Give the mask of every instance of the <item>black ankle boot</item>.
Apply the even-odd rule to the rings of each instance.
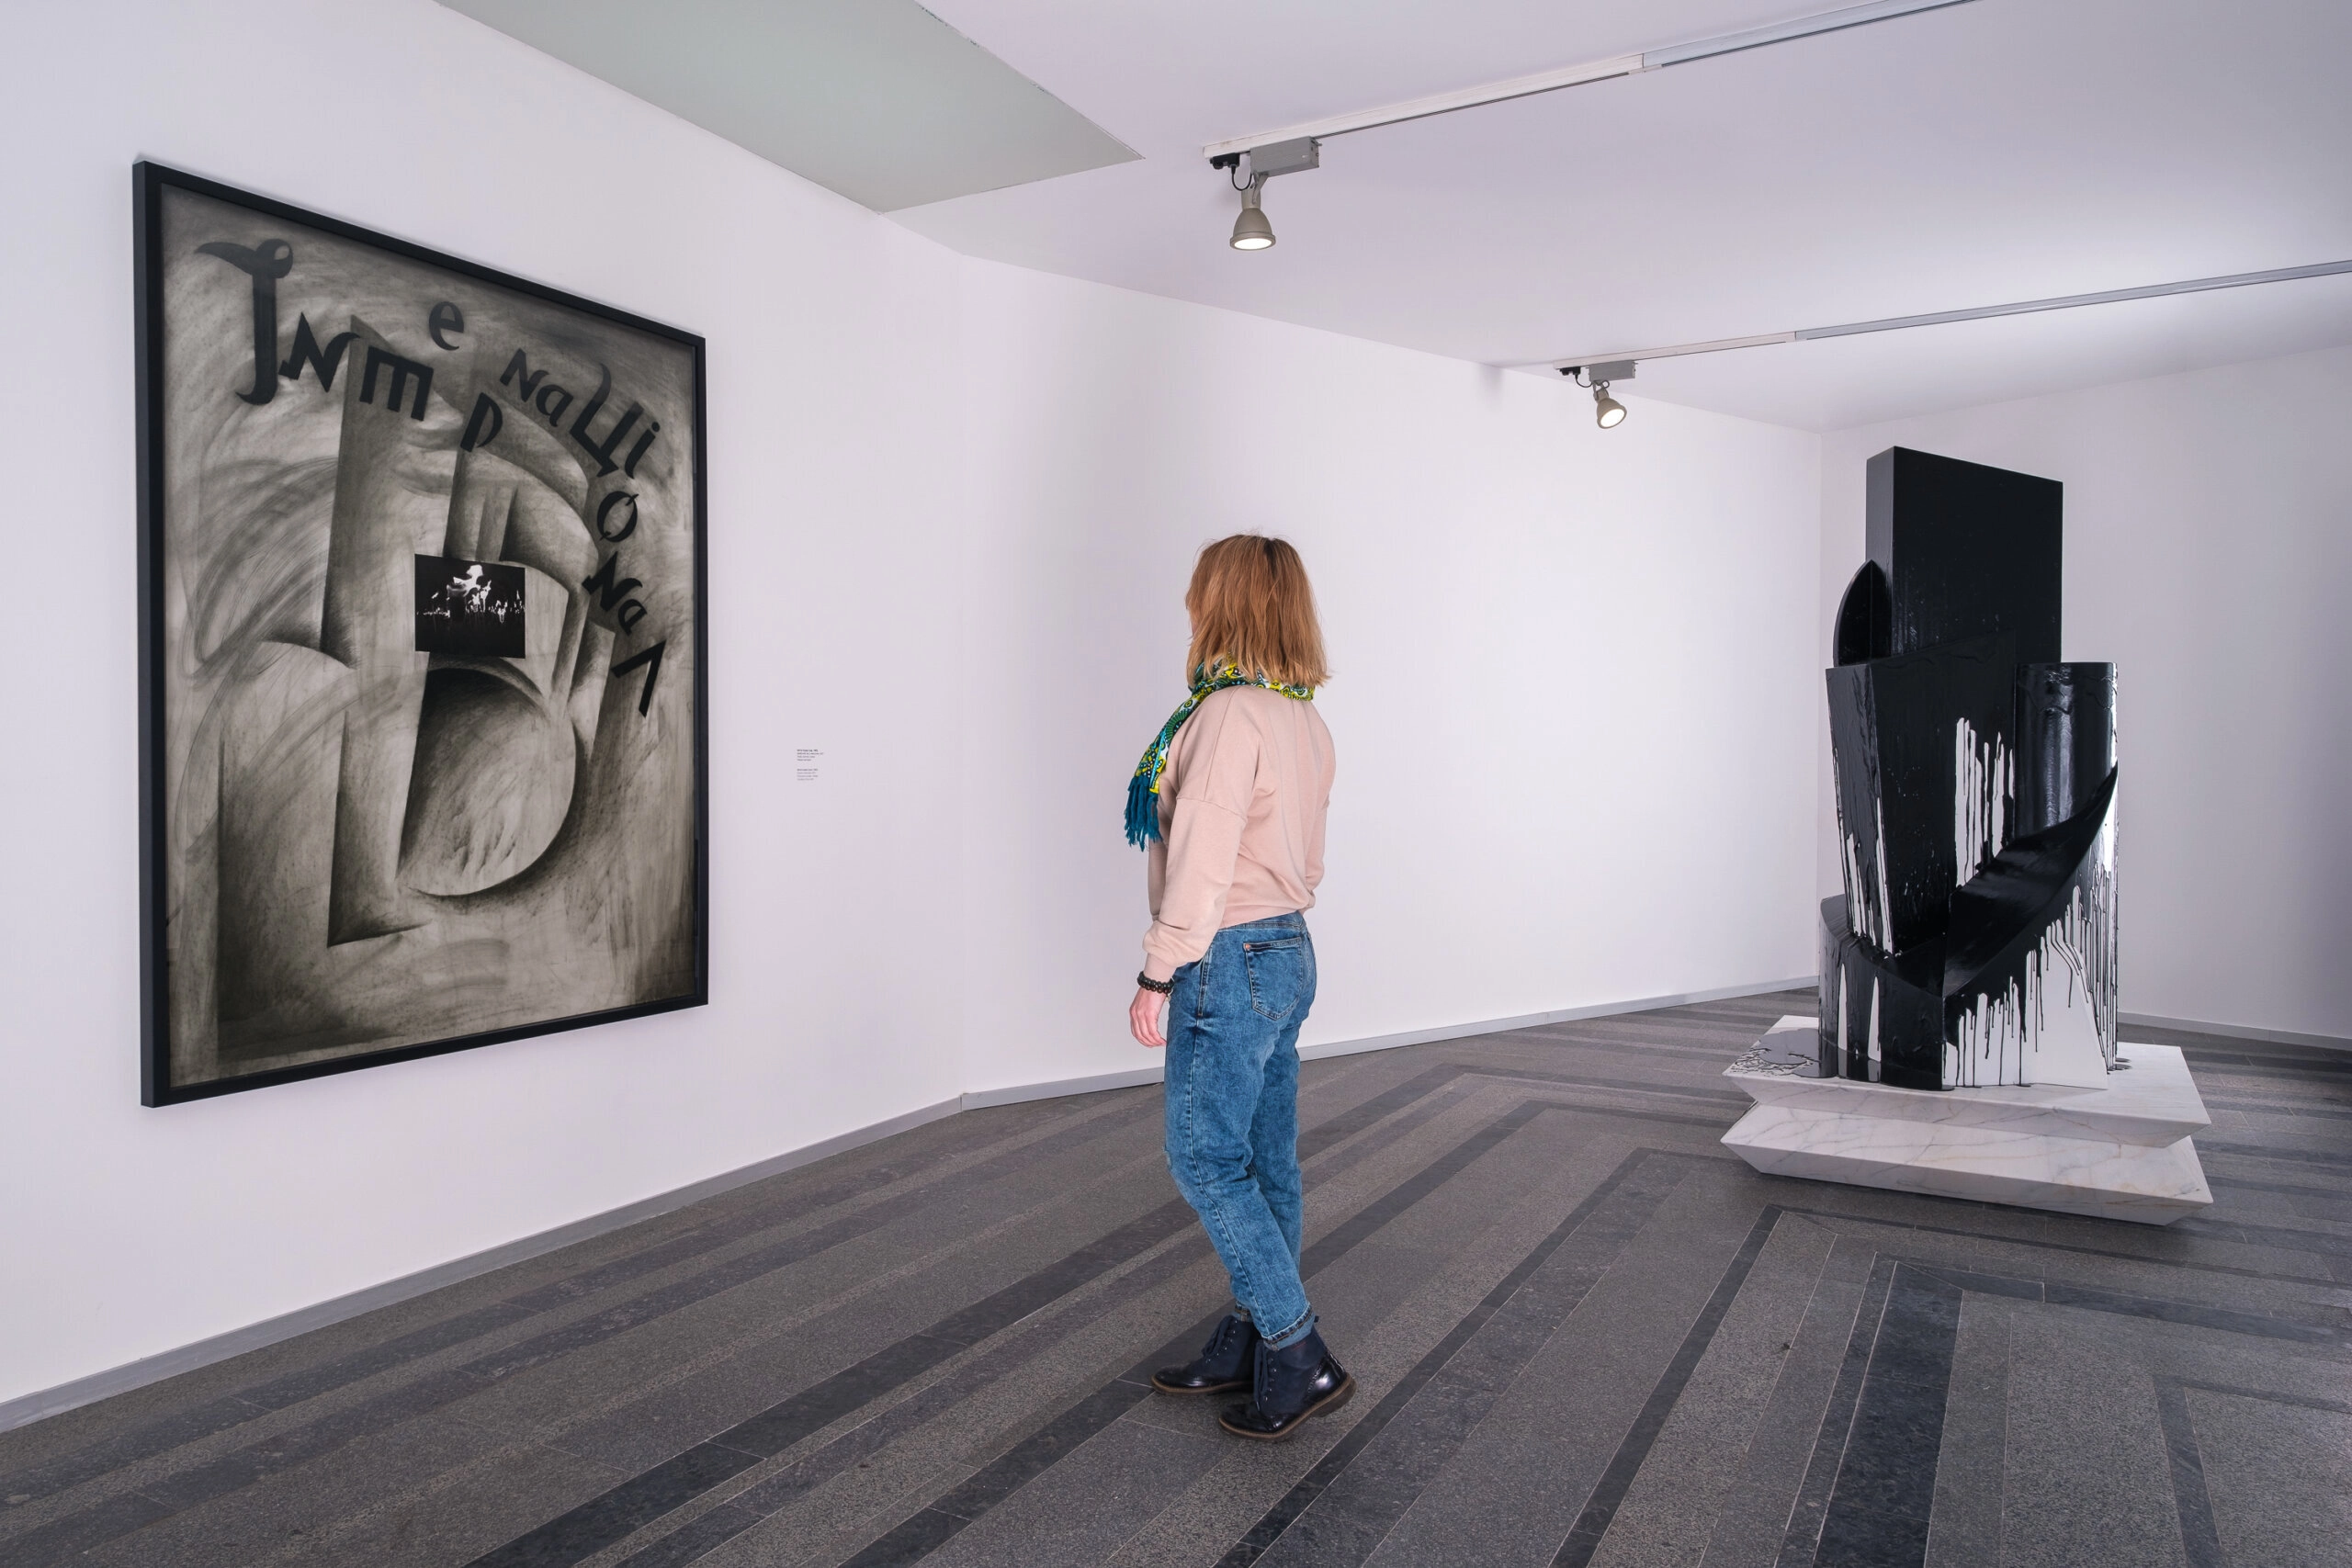
[[[1249,1403],[1231,1405],[1220,1417],[1220,1425],[1229,1433],[1263,1440],[1279,1440],[1290,1437],[1306,1419],[1340,1407],[1352,1393],[1352,1380],[1329,1354],[1317,1331],[1311,1330],[1302,1338],[1278,1349],[1259,1341],[1256,1350],[1252,1395]]]
[[[1161,1369],[1154,1373],[1151,1383],[1160,1393],[1175,1394],[1203,1394],[1227,1393],[1250,1389],[1253,1359],[1261,1341],[1251,1320],[1229,1314],[1220,1322],[1198,1357],[1186,1365]]]

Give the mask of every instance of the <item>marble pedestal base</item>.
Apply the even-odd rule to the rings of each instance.
[[[1786,1017],[1724,1075],[1758,1101],[1721,1141],[1760,1172],[2162,1224],[2210,1206],[2211,1198],[2189,1135],[2211,1123],[2178,1048],[2125,1042],[2119,1050],[2129,1069],[2109,1075],[2107,1089],[2036,1085],[1926,1092],[1841,1078],[1801,1077],[1816,1021]],[[1802,1045],[1781,1050],[1782,1034],[1804,1037]]]

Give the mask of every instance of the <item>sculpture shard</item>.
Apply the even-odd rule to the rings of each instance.
[[[2081,811],[2054,827],[2013,841],[1981,875],[1953,893],[1949,933],[1943,945],[1944,1050],[1941,1087],[2051,1083],[2100,1088],[2116,1056],[2116,919],[2111,823],[2116,775],[2110,772]]]
[[[1827,680],[1840,817],[1845,831],[1846,887],[1854,930],[1886,952],[1905,952],[1943,934],[1951,894],[2007,842],[2014,773],[2014,637],[2004,634],[1831,669]]]
[[[2056,481],[1894,446],[1868,460],[1867,558],[1885,578],[1889,595],[1888,654],[1899,654],[2003,631],[2016,636],[2018,659],[2033,663],[2061,659],[2062,486]]]
[[[2041,663],[2022,665],[2018,671],[2015,705],[2018,761],[2016,822],[2018,833],[2037,832],[2072,817],[2115,767],[2115,666],[2104,663]]]
[[[2042,1083],[2098,1087],[2117,1061],[2113,818],[2117,777],[2113,666],[2060,662],[2062,491],[2057,482],[1895,447],[1869,461],[1868,556],[1838,607],[1835,667],[1826,672],[1845,895],[1823,904],[1819,1074],[1926,1089]]]
[[[1840,666],[1887,657],[1892,651],[1893,605],[1886,576],[1874,561],[1865,561],[1842,597],[1836,625],[1835,660]]]
[[[1822,931],[1819,1077],[1848,1077],[1915,1089],[1937,1089],[1947,1087],[1942,1077],[1943,993],[1943,944],[1939,938],[1899,957],[1883,953],[1856,935],[1848,919],[1849,899],[1836,897],[1822,905]]]

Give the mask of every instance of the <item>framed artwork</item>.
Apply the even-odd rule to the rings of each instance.
[[[699,337],[322,216],[144,162],[134,169],[139,402],[144,1103],[159,1105],[704,1003],[707,998],[704,344]]]

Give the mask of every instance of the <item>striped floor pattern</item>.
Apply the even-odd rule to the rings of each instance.
[[[2129,1031],[2185,1047],[2216,1124],[2199,1143],[2216,1206],[2165,1230],[1757,1176],[1716,1144],[1747,1102],[1718,1074],[1801,993],[1626,1015],[1309,1064],[1302,1077],[1310,1292],[1359,1395],[1284,1446],[1224,1438],[1210,1403],[1153,1395],[1149,1369],[1188,1356],[1222,1304],[1220,1271],[1160,1161],[1156,1087],[967,1112],[633,1227],[0,1437],[0,1562],[119,1568],[646,1568],[890,1564],[1247,1568],[1594,1565],[2279,1568],[2352,1562],[2352,1057],[2291,1045]]]

